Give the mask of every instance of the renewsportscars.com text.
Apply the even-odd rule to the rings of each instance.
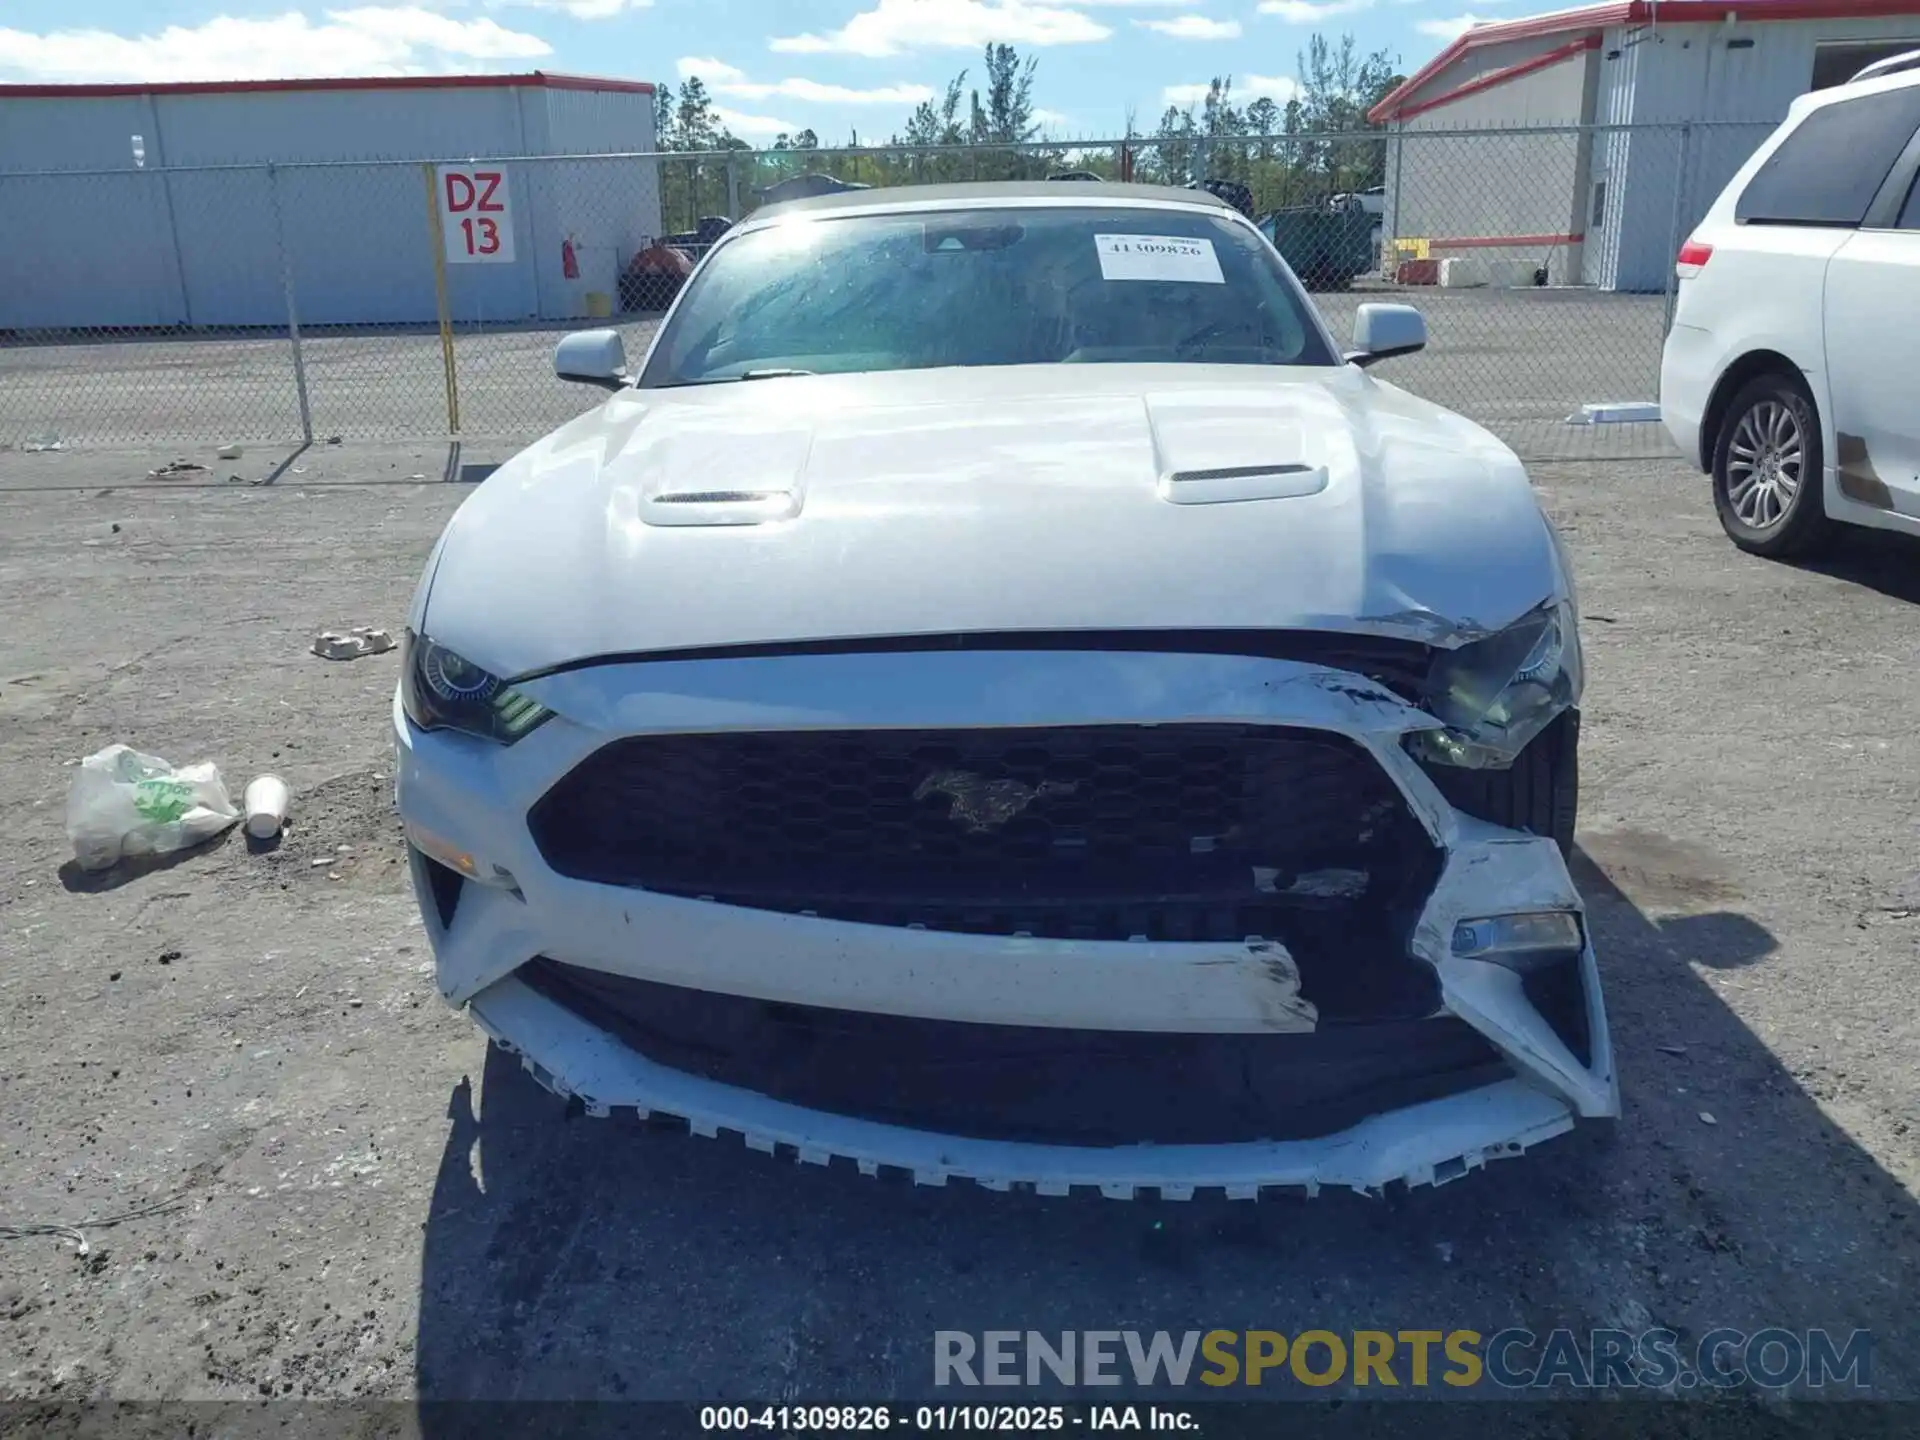
[[[934,1338],[934,1381],[937,1386],[1104,1386],[1241,1388],[1288,1385],[1460,1389],[1489,1386],[1507,1390],[1814,1388],[1870,1388],[1872,1335],[1865,1331],[1716,1329],[1684,1340],[1675,1330],[1533,1330],[1511,1328],[1487,1334],[1473,1330],[1305,1330],[1290,1334],[1272,1330],[1153,1331],[936,1331]]]

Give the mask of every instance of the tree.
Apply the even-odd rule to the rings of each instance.
[[[802,161],[797,153],[818,148],[820,142],[812,129],[777,136],[770,147],[780,158],[764,157],[754,163],[753,182],[756,189],[816,165],[841,176],[885,185],[947,180],[1023,178],[1050,174],[1070,158],[1074,167],[1106,174],[1117,170],[1117,158],[1050,143],[1037,146],[1034,91],[1038,61],[1022,57],[1013,45],[994,43],[983,51],[984,85],[969,86],[970,71],[962,70],[936,97],[919,103],[886,145],[915,152],[895,155],[884,149],[864,149],[856,131],[843,148],[861,152]],[[655,94],[662,149],[729,149],[740,144],[726,133],[699,78],[688,76],[675,99],[664,85]],[[662,170],[668,214],[692,213],[694,199],[711,191],[713,163],[688,160]],[[1128,134],[1135,133],[1129,112]]]
[[[1255,152],[1260,161],[1270,161],[1273,157],[1273,147],[1270,139],[1279,129],[1282,122],[1282,111],[1271,97],[1262,96],[1249,106],[1244,116],[1247,130],[1252,134],[1261,138]]]
[[[1289,106],[1290,118],[1297,103],[1299,132],[1312,136],[1351,136],[1375,130],[1366,113],[1401,82],[1391,55],[1383,49],[1362,57],[1352,34],[1344,35],[1335,47],[1317,33],[1297,59],[1301,93]],[[1374,139],[1315,139],[1303,143],[1298,157],[1302,171],[1320,197],[1364,190],[1384,182],[1385,144]]]
[[[674,131],[678,150],[705,151],[725,148],[726,132],[714,112],[710,98],[702,81],[696,75],[685,79],[674,115]]]
[[[880,163],[884,179],[891,181],[1013,178],[1049,169],[1050,153],[1014,153],[1010,148],[1030,143],[1037,130],[1032,96],[1038,60],[1021,58],[1012,44],[988,44],[983,54],[986,88],[968,87],[969,71],[963,70],[948,83],[939,99],[920,102],[892,144],[917,147],[997,147],[1004,151],[994,155],[954,153],[912,156]]]
[[[1182,110],[1170,104],[1163,113],[1155,133],[1157,143],[1153,146],[1151,164],[1142,163],[1142,178],[1166,184],[1182,185],[1194,178],[1192,173],[1196,152],[1194,141],[1198,128],[1192,108]]]
[[[953,145],[964,143],[966,137],[958,118],[960,107],[965,97],[965,83],[968,72],[964,70],[949,83],[941,100],[937,105],[932,100],[922,101],[909,118],[901,143],[908,145]]]
[[[1324,134],[1349,133],[1371,128],[1365,113],[1401,81],[1394,71],[1393,57],[1383,49],[1361,58],[1354,36],[1348,33],[1334,47],[1320,34],[1310,37],[1307,50],[1297,55],[1302,124],[1305,130]]]
[[[1299,203],[1324,203],[1332,194],[1362,190],[1383,183],[1385,148],[1366,112],[1401,81],[1385,51],[1362,56],[1350,34],[1332,44],[1317,34],[1298,58],[1299,90],[1283,104],[1264,96],[1243,107],[1234,101],[1231,75],[1215,76],[1196,104],[1168,107],[1161,117],[1152,147],[1140,157],[1139,177],[1179,185],[1212,179],[1237,180],[1253,189],[1257,212]]]
[[[1248,133],[1244,118],[1231,101],[1232,76],[1214,78],[1202,103],[1201,130],[1210,137],[1235,136]]]
[[[663,151],[672,148],[674,112],[674,100],[672,86],[663,82],[657,86],[654,99],[654,117],[656,133],[656,148]]]
[[[1033,117],[1032,91],[1038,58],[1030,58],[1022,63],[1014,47],[1007,44],[990,44],[985,48],[984,61],[987,79],[987,101],[983,117],[976,91],[973,110],[977,132],[982,118],[985,122],[984,140],[988,143],[1007,145],[1024,143],[1032,138],[1036,127]]]
[[[659,84],[655,93],[656,144],[660,151],[700,152],[749,150],[747,143],[732,135],[719,119],[703,82],[696,76],[686,77],[676,98],[670,86]],[[681,220],[691,229],[701,215],[719,213],[729,202],[728,162],[690,158],[660,165],[662,216],[667,227]]]

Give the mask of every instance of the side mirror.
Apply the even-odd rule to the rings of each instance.
[[[628,381],[623,344],[619,333],[612,329],[597,329],[568,334],[557,344],[554,361],[555,373],[560,379],[596,385],[609,390],[621,389]]]
[[[1344,357],[1347,361],[1365,367],[1385,358],[1417,352],[1425,348],[1428,341],[1426,322],[1420,311],[1410,305],[1373,303],[1359,305],[1354,321],[1353,340],[1354,349]]]

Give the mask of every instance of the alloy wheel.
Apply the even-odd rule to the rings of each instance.
[[[1768,398],[1751,406],[1740,420],[1730,441],[1726,468],[1728,502],[1739,521],[1757,532],[1773,529],[1784,521],[1802,485],[1805,445],[1799,418],[1785,402]]]

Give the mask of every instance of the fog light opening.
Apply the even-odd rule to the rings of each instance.
[[[419,874],[425,878],[427,892],[431,900],[442,931],[450,930],[465,886],[464,877],[454,870],[434,859],[416,846],[414,852]]]
[[[1521,972],[1539,969],[1578,955],[1584,946],[1580,916],[1569,911],[1525,912],[1457,921],[1451,942],[1454,956],[1496,963]]]

